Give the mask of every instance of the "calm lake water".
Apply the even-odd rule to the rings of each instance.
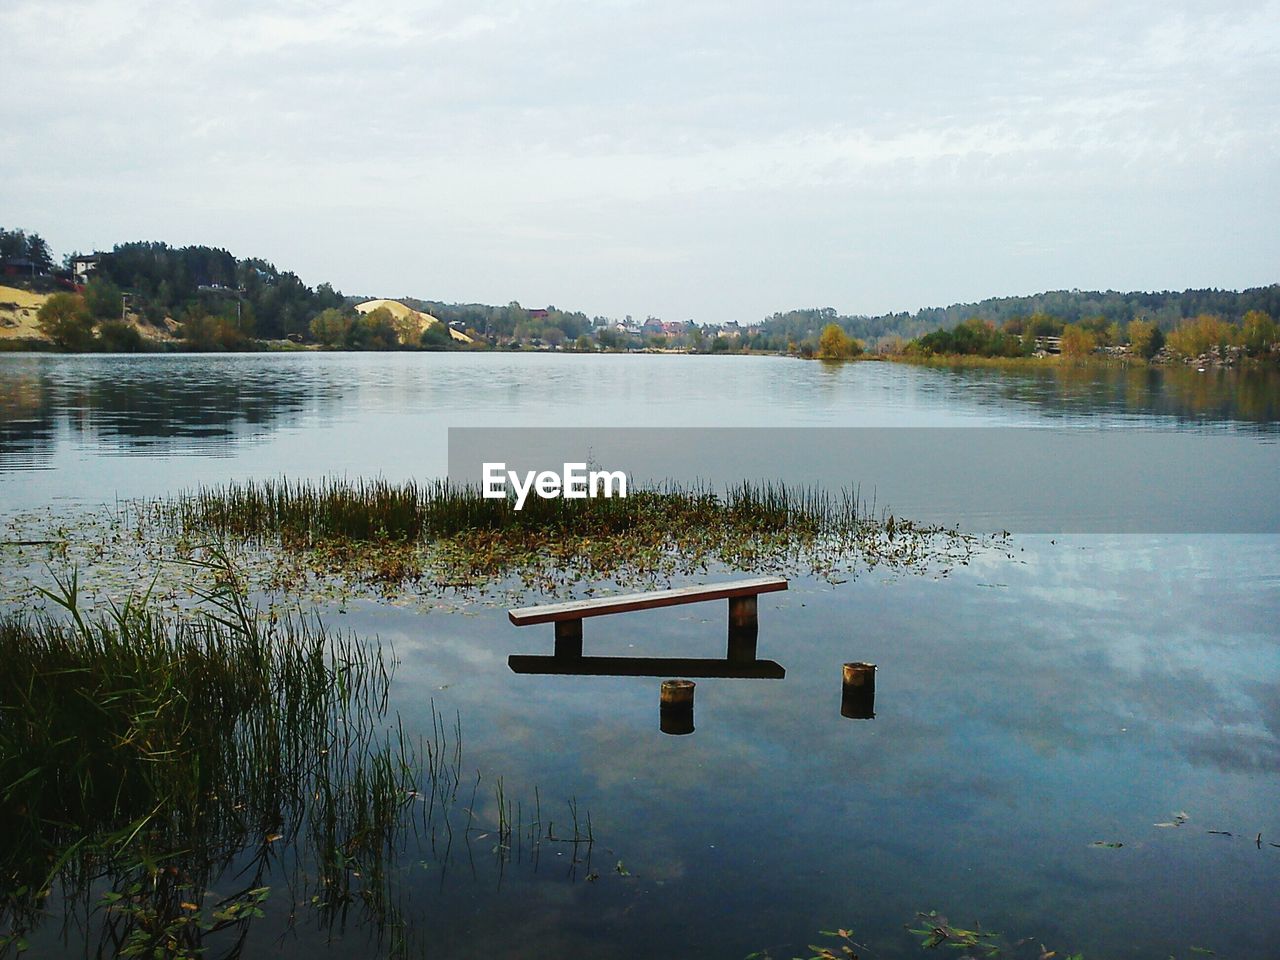
[[[1194,946],[1231,958],[1274,958],[1280,933],[1280,661],[1280,537],[1273,535],[1120,535],[1017,536],[946,576],[867,571],[838,585],[807,578],[761,600],[760,654],[785,666],[785,680],[700,679],[692,736],[659,732],[658,679],[513,675],[509,653],[551,653],[551,627],[512,628],[503,608],[480,603],[463,613],[419,613],[369,599],[322,611],[331,622],[392,644],[399,661],[391,704],[411,732],[431,731],[431,708],[462,723],[464,781],[480,772],[476,818],[496,823],[495,780],[528,811],[535,798],[570,830],[569,800],[592,817],[590,863],[555,844],[502,861],[480,835],[446,864],[412,843],[400,856],[399,885],[430,956],[801,956],[822,930],[850,928],[868,957],[914,956],[921,947],[903,928],[922,910],[1089,957],[1189,957]],[[1185,371],[1070,370],[1016,375],[865,363],[834,367],[775,358],[612,356],[305,355],[205,357],[0,357],[0,501],[6,514],[50,506],[69,510],[246,477],[443,476],[449,426],[983,427],[1065,425],[1116,431],[1161,428],[1228,433],[1271,446],[1280,426],[1280,384],[1275,376]],[[723,605],[707,603],[585,622],[587,651],[596,655],[723,656]],[[369,956],[378,942],[355,918],[343,932],[283,923],[287,892],[250,935],[251,954]],[[857,659],[879,664],[874,720],[841,717],[840,664]],[[32,946],[36,956],[61,955],[60,924],[52,921]]]

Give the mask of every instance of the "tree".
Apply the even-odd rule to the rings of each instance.
[[[315,339],[329,347],[335,347],[344,343],[352,326],[352,318],[341,310],[336,308],[329,308],[324,310],[312,319],[309,326],[310,332]]]
[[[204,351],[234,350],[243,347],[248,339],[245,332],[238,323],[234,314],[225,316],[209,314],[202,305],[195,304],[183,314],[181,335],[193,350]],[[245,323],[246,328],[251,324]]]
[[[31,233],[27,239],[26,257],[33,262],[36,273],[46,274],[52,269],[54,261],[49,248],[47,242],[36,233]]]
[[[391,321],[396,331],[400,344],[406,346],[417,346],[422,339],[424,326],[422,316],[416,312],[407,311],[402,315],[392,315]]]
[[[91,315],[98,320],[118,319],[122,318],[123,298],[120,289],[111,281],[101,278],[91,278],[85,288],[84,298]]]
[[[1205,314],[1201,314],[1195,318],[1182,323],[1169,334],[1167,340],[1168,345],[1174,353],[1184,357],[1197,357],[1207,353],[1215,347],[1224,352],[1226,347],[1236,342],[1239,332],[1237,328],[1216,316]]]
[[[356,318],[347,335],[347,345],[357,350],[394,350],[398,343],[398,335],[393,322],[393,316],[387,308],[381,307]]]
[[[0,260],[5,260],[22,258],[27,256],[28,244],[27,237],[24,230],[9,230],[0,228]]]
[[[819,337],[817,352],[817,358],[824,360],[846,360],[854,358],[863,352],[861,343],[849,337],[842,327],[835,323],[829,323],[823,329]]]
[[[1131,353],[1146,359],[1150,359],[1158,352],[1164,344],[1164,336],[1154,321],[1135,319],[1128,324],[1127,332]]]
[[[85,303],[84,298],[77,294],[67,293],[55,293],[41,306],[37,314],[38,326],[54,343],[66,350],[79,351],[88,349],[92,344],[93,319]]]
[[[1279,339],[1276,321],[1268,314],[1260,310],[1251,310],[1244,315],[1242,325],[1242,342],[1249,354],[1257,355],[1268,352]]]
[[[1081,325],[1073,324],[1068,324],[1063,327],[1061,338],[1061,350],[1063,355],[1069,357],[1083,357],[1092,354],[1097,347],[1098,343],[1097,334]]]
[[[443,350],[450,347],[452,338],[446,325],[439,320],[426,325],[420,335],[419,344],[423,349],[432,350]]]

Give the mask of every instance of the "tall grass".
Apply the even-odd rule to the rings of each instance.
[[[55,612],[0,614],[0,952],[0,958],[22,950],[53,904],[84,911],[77,923],[64,924],[106,956],[208,957],[215,942],[227,958],[241,954],[251,921],[269,909],[273,884],[286,883],[285,916],[305,902],[331,930],[355,922],[379,940],[379,953],[403,953],[411,922],[396,864],[407,849],[446,864],[456,845],[471,858],[473,838],[497,833],[497,866],[547,843],[571,843],[573,866],[591,845],[590,826],[578,830],[576,801],[572,836],[556,836],[540,820],[512,828],[512,800],[497,781],[498,824],[481,823],[472,804],[461,804],[462,719],[449,724],[430,706],[431,734],[410,738],[396,716],[388,717],[392,664],[379,645],[327,631],[319,620],[301,615],[261,617],[226,554],[216,549],[201,564],[215,579],[196,614],[163,614],[146,594],[88,616],[74,574],[45,593]]]
[[[278,536],[297,546],[333,539],[404,542],[431,540],[480,531],[540,532],[549,535],[610,536],[659,523],[699,528],[724,524],[745,529],[835,532],[863,521],[856,495],[846,491],[833,495],[816,488],[744,482],[718,493],[706,487],[674,485],[635,490],[627,497],[574,499],[530,497],[518,511],[513,500],[484,498],[476,488],[442,481],[393,483],[383,480],[352,480],[291,481],[285,479],[230,484],[196,491],[156,505],[157,512],[184,532],[249,539]]]
[[[289,572],[267,585],[288,589],[295,573],[342,577],[388,589],[411,580],[445,589],[485,589],[493,582],[517,577],[525,587],[553,592],[569,584],[600,581],[653,582],[723,566],[735,570],[824,574],[862,564],[924,565],[933,559],[963,560],[971,541],[954,531],[875,516],[855,491],[745,481],[722,490],[673,484],[631,490],[626,498],[543,499],[531,496],[519,511],[511,499],[485,499],[477,489],[441,481],[394,483],[383,480],[267,481],[208,488],[135,506],[132,515],[153,539],[191,543],[211,541],[287,551]]]
[[[63,608],[64,617],[16,612],[0,621],[0,822],[0,951],[17,946],[56,887],[67,902],[96,889],[108,893],[102,936],[126,955],[183,955],[213,930],[238,925],[259,911],[274,846],[307,837],[322,876],[333,868],[335,850],[376,869],[365,889],[376,900],[377,870],[424,771],[403,735],[380,731],[391,673],[380,648],[328,633],[318,621],[293,616],[263,624],[248,605],[225,558],[210,561],[219,577],[203,617],[162,616],[144,596],[92,619],[83,614],[74,575],[46,596]],[[188,909],[234,862],[250,880],[206,915]],[[429,755],[426,776],[440,775],[441,758]]]

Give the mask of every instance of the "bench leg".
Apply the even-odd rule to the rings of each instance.
[[[582,619],[555,621],[555,646],[554,653],[557,658],[581,658],[583,650],[583,628]]]
[[[757,596],[752,595],[729,599],[728,645],[727,659],[737,662],[751,662],[757,659],[758,614]]]

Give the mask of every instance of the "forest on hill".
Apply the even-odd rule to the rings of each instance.
[[[129,316],[156,329],[173,329],[178,349],[243,349],[265,340],[321,344],[342,349],[455,348],[460,344],[428,324],[423,341],[392,329],[390,318],[361,316],[353,308],[362,298],[345,296],[327,282],[310,287],[295,274],[261,258],[238,258],[223,248],[146,241],[123,243],[89,257],[69,254],[58,264],[46,242],[35,232],[0,229],[0,275],[44,292],[72,291],[83,303],[62,302],[65,325],[75,335],[56,340],[66,349],[103,349],[102,326]],[[1252,312],[1280,318],[1280,283],[1238,291],[1211,289],[1153,292],[1063,290],[873,316],[840,314],[834,307],[799,309],[723,325],[608,318],[568,309],[449,302],[404,297],[401,302],[469,336],[460,338],[472,347],[598,350],[663,349],[697,352],[771,352],[816,355],[823,330],[834,325],[867,348],[888,353],[935,332],[978,323],[1019,336],[1051,319],[1055,334],[1066,325],[1084,325],[1096,331],[1146,322],[1165,333],[1205,315],[1237,326]],[[106,329],[116,349],[148,347],[123,325]]]
[[[1254,310],[1280,318],[1280,283],[1238,291],[1211,289],[1189,289],[1184,291],[1134,292],[1062,290],[1026,296],[991,298],[977,302],[878,315],[841,315],[832,307],[796,310],[773,314],[760,325],[760,349],[787,349],[787,343],[815,342],[823,328],[834,322],[849,335],[873,346],[892,339],[913,340],[937,330],[954,328],[971,319],[980,319],[1001,327],[1039,315],[1052,317],[1062,324],[1077,324],[1089,321],[1125,325],[1134,320],[1150,321],[1165,333],[1196,316],[1211,315],[1236,324]]]

